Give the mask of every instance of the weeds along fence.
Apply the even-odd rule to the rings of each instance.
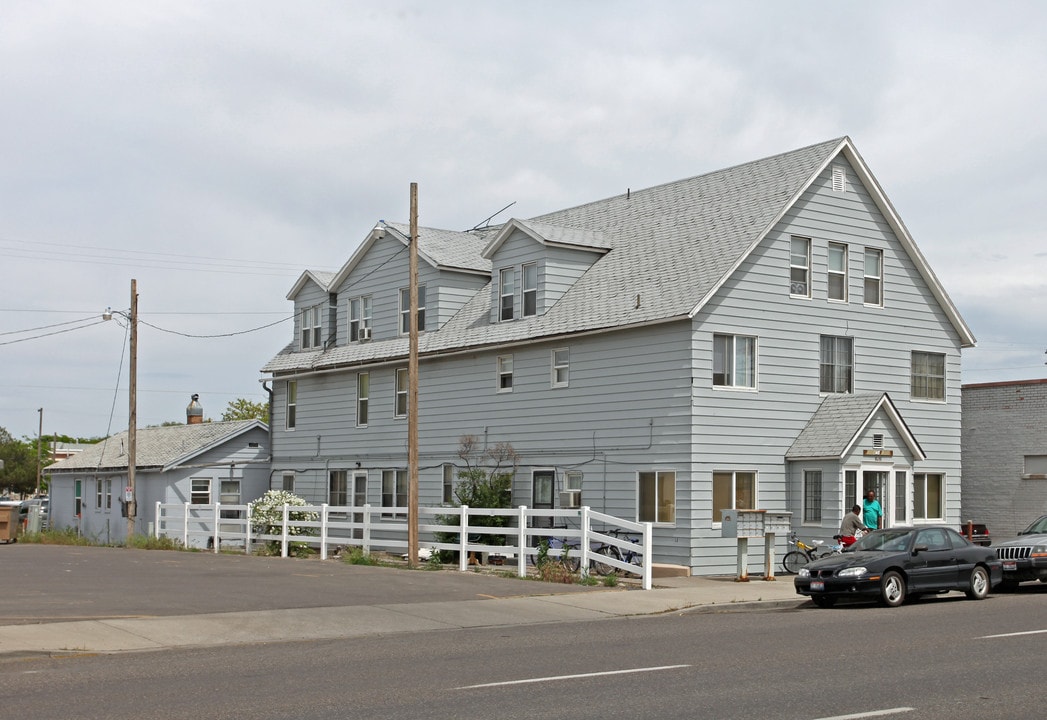
[[[466,572],[471,560],[499,558],[503,565],[513,566],[520,577],[526,576],[528,563],[533,564],[545,543],[550,559],[576,558],[587,572],[596,557],[602,566],[640,577],[643,589],[651,589],[652,526],[597,512],[587,507],[572,509],[535,509],[524,506],[508,509],[460,507],[419,507],[418,545],[428,553],[446,551],[457,554],[459,569]],[[278,545],[282,558],[290,555],[295,546],[316,549],[325,561],[333,548],[358,547],[366,554],[376,549],[406,555],[408,547],[407,507],[376,506],[283,505],[281,519],[262,523],[251,517],[251,505],[227,504],[155,504],[154,536],[178,540],[187,547],[208,548],[215,552],[236,547],[249,554],[260,544]]]

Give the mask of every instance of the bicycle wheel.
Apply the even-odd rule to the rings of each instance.
[[[785,573],[794,574],[798,573],[801,568],[808,564],[809,560],[808,556],[804,553],[799,551],[790,551],[784,557],[782,563]]]
[[[569,556],[561,559],[561,562],[568,571],[572,573],[578,573],[581,565],[581,561],[579,557]]]
[[[596,573],[603,576],[612,575],[616,573],[616,568],[608,564],[602,562],[595,558],[592,562],[593,568]],[[617,559],[619,559],[616,547],[611,546],[600,547],[596,552],[597,555]]]

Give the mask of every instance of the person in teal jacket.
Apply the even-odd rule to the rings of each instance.
[[[881,505],[876,498],[876,494],[874,490],[869,490],[863,504],[863,520],[865,525],[870,528],[877,529],[881,527],[883,513]]]

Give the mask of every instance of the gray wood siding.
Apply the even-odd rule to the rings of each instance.
[[[694,406],[695,536],[709,538],[720,532],[711,525],[711,473],[716,470],[757,470],[759,506],[769,510],[787,509],[784,453],[818,407],[822,397],[819,391],[820,335],[850,336],[854,341],[854,392],[888,392],[929,458],[914,470],[947,473],[947,523],[959,522],[960,436],[960,340],[912,263],[863,188],[851,182],[848,193],[833,193],[828,168],[694,319]],[[758,377],[756,393],[712,387],[712,335],[716,333],[757,336]],[[946,402],[915,400],[910,397],[910,352],[916,350],[943,353],[946,358]],[[812,239],[812,299],[789,297],[790,238],[795,235]],[[849,303],[827,301],[827,242],[849,243]],[[862,260],[865,246],[883,250],[884,307],[866,307],[862,301]],[[719,558],[695,557],[693,564],[698,569],[724,564],[734,546],[731,541]]]

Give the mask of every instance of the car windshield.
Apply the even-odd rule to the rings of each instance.
[[[1032,534],[1042,534],[1047,533],[1047,515],[1039,518],[1020,533],[1021,535]]]
[[[908,548],[913,530],[909,529],[899,529],[897,530],[879,530],[864,536],[851,546],[850,551],[881,551],[892,552],[903,551]]]

